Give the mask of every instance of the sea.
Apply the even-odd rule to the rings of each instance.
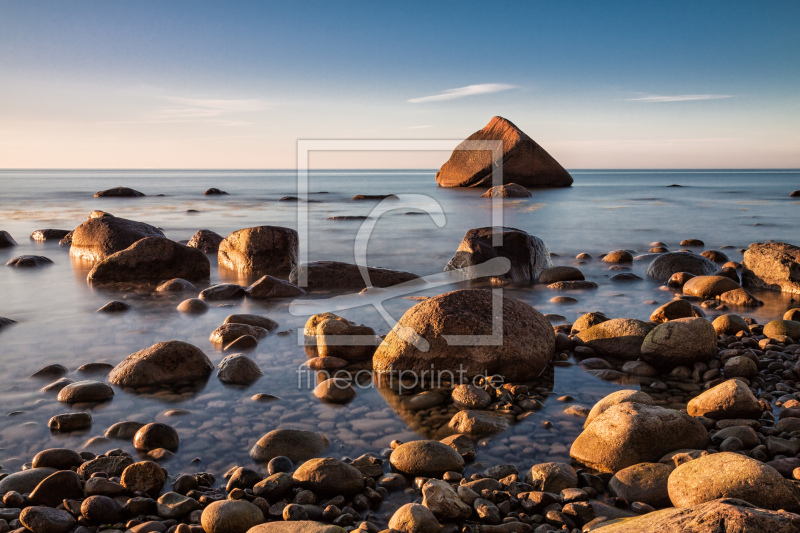
[[[46,228],[73,230],[96,210],[158,226],[172,240],[187,241],[198,229],[210,229],[224,236],[243,228],[274,224],[300,230],[302,260],[354,261],[365,254],[369,266],[392,268],[427,276],[441,273],[468,229],[503,224],[540,237],[551,253],[554,265],[576,265],[600,288],[564,293],[539,285],[503,287],[504,294],[527,302],[558,324],[570,323],[587,311],[602,311],[608,316],[647,320],[653,310],[676,294],[645,274],[651,242],[662,242],[673,252],[685,238],[702,239],[705,249],[721,250],[734,262],[751,243],[772,240],[800,244],[800,199],[789,195],[800,187],[799,170],[574,170],[571,188],[533,190],[532,198],[495,200],[480,197],[484,190],[438,188],[434,170],[413,170],[312,170],[305,176],[291,170],[0,170],[0,229],[11,233],[19,246],[0,250],[0,264],[20,255],[44,255],[54,264],[30,269],[0,268],[0,315],[18,322],[0,331],[0,473],[18,470],[43,448],[64,447],[101,453],[118,447],[137,456],[131,442],[104,438],[105,429],[118,421],[165,422],[176,428],[182,440],[177,453],[161,463],[172,474],[206,471],[220,476],[234,465],[259,468],[247,453],[259,438],[272,429],[287,427],[321,431],[331,439],[330,456],[354,458],[368,452],[380,454],[393,441],[438,437],[453,412],[444,407],[422,412],[410,411],[399,395],[362,384],[349,405],[322,404],[310,392],[317,381],[302,372],[308,356],[298,337],[308,317],[293,311],[289,300],[214,302],[207,314],[186,316],[175,310],[180,300],[197,294],[163,295],[148,289],[124,291],[92,286],[85,280],[91,264],[71,260],[67,249],[56,242],[39,243],[28,239],[33,231]],[[250,387],[224,386],[215,376],[194,388],[143,393],[115,388],[114,400],[98,405],[66,405],[40,389],[50,382],[29,376],[52,362],[66,365],[70,380],[106,378],[77,371],[81,364],[103,362],[115,365],[129,355],[164,340],[177,339],[199,346],[216,365],[225,355],[209,342],[210,333],[232,313],[256,313],[274,319],[281,326],[250,353],[265,375]],[[570,404],[589,406],[613,390],[648,388],[645,382],[607,382],[585,371],[573,361],[565,361],[531,385],[541,392],[543,406],[499,435],[479,440],[476,460],[467,470],[478,472],[489,464],[510,463],[522,469],[543,461],[569,462],[569,448],[584,420],[563,410]],[[766,304],[756,309],[732,310],[764,323],[799,305],[788,294],[755,292]],[[643,280],[623,283],[609,279],[618,272],[597,257],[620,248],[640,256],[628,268]],[[88,411],[93,418],[92,429],[63,434],[50,431],[47,421],[54,415],[75,411]],[[337,312],[343,316],[387,334],[392,324],[369,304]],[[386,310],[395,321],[422,297],[452,290],[453,286],[436,286],[383,302]],[[217,282],[248,284],[255,279],[219,269],[212,254],[210,283],[197,284],[198,291]],[[95,192],[117,186],[131,187],[147,195],[140,198],[93,198]],[[125,300],[134,308],[118,315],[95,312],[110,300]],[[303,298],[323,301],[344,291],[314,291]],[[396,195],[386,200],[352,201],[358,195]],[[566,304],[549,301],[558,295],[572,296],[578,301]],[[276,396],[271,402],[251,400],[258,392]],[[228,192],[223,196],[203,196],[213,186]],[[576,261],[579,253],[589,253],[594,259]],[[664,403],[680,403],[681,397],[667,397]],[[288,196],[301,196],[300,201],[280,200]],[[709,308],[709,317],[723,313]]]

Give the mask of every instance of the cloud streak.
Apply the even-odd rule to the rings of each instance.
[[[734,95],[716,94],[688,94],[686,95],[652,95],[641,97],[627,99],[627,101],[650,103],[664,103],[675,102],[698,101],[723,99],[732,98]]]
[[[492,84],[483,84],[471,85],[464,87],[445,90],[440,93],[433,95],[409,99],[408,102],[413,104],[441,101],[446,101],[466,97],[501,92],[517,88],[517,86],[506,84],[490,83]]]

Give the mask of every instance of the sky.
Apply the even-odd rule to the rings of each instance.
[[[296,168],[299,140],[464,139],[498,114],[512,121],[568,168],[800,168],[800,1],[628,1],[384,2],[154,1],[0,0],[0,168]],[[379,168],[437,168],[448,158],[446,151],[402,153],[360,152],[311,154],[312,167]]]

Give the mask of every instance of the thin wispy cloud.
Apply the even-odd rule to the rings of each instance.
[[[201,122],[232,126],[247,125],[251,122],[241,120],[241,114],[262,111],[271,107],[268,103],[259,99],[216,99],[163,96],[159,99],[169,103],[137,119],[126,121],[116,121],[112,123],[131,123],[154,124],[183,123]],[[239,114],[237,118],[232,117]]]
[[[409,126],[402,128],[405,130],[425,129],[434,127],[434,125],[419,125],[417,126]]]
[[[718,94],[688,94],[684,95],[652,95],[626,99],[630,101],[648,103],[657,103],[680,102],[695,101],[712,100],[732,98],[734,95]]]
[[[517,86],[506,84],[490,83],[492,84],[483,84],[471,85],[464,87],[445,90],[438,94],[427,96],[409,99],[408,103],[426,103],[431,102],[452,100],[465,97],[501,92],[517,88]]]

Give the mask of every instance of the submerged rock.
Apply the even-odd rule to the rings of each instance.
[[[208,189],[203,193],[204,196],[223,195],[228,195],[229,193],[218,188],[213,187]]]
[[[274,274],[284,276],[289,274],[297,265],[298,243],[298,234],[294,229],[276,226],[259,226],[244,229],[233,232],[220,243],[218,253],[218,261],[220,266],[242,273],[255,275]]]
[[[306,324],[304,334],[315,337],[317,352],[320,357],[336,357],[351,363],[371,360],[381,340],[369,326],[355,324],[332,313],[325,313],[312,316]]]
[[[144,197],[145,194],[132,188],[124,187],[118,186],[120,187],[116,187],[98,192],[94,194],[94,198],[109,197]]]
[[[97,310],[96,312],[105,313],[115,313],[124,312],[129,310],[133,307],[125,302],[116,300],[107,303]]]
[[[188,343],[174,340],[154,344],[150,347],[130,355],[115,367],[109,375],[108,379],[113,384],[131,387],[143,387],[155,385],[173,385],[177,383],[190,382],[204,380],[211,374],[214,366],[205,354],[198,348]]]
[[[555,349],[555,335],[547,319],[531,306],[513,298],[502,297],[502,322],[496,326],[502,327],[501,345],[482,345],[476,342],[466,346],[451,345],[445,335],[490,336],[494,334],[493,292],[481,289],[467,289],[449,292],[423,301],[407,311],[377,349],[373,358],[373,368],[379,375],[399,371],[462,372],[467,376],[474,376],[482,373],[503,375],[507,380],[521,380],[532,379],[539,375],[553,357]],[[426,344],[430,347],[426,352],[422,348]]]
[[[445,271],[455,270],[480,265],[494,258],[501,257],[510,260],[510,268],[508,272],[495,274],[487,272],[487,279],[517,282],[529,282],[536,281],[543,270],[553,267],[547,247],[539,238],[517,229],[508,227],[483,227],[469,230],[461,242],[454,256],[445,267]],[[502,244],[495,244],[494,240],[500,235]]]
[[[192,237],[187,244],[188,247],[196,248],[207,254],[217,254],[220,244],[224,238],[220,235],[208,229],[199,229]]]
[[[570,266],[556,266],[544,269],[540,273],[537,279],[538,283],[547,284],[562,281],[580,281],[585,280],[584,275],[580,269]]]
[[[172,292],[193,291],[197,288],[190,282],[181,278],[174,278],[163,282],[156,287],[156,292]]]
[[[245,294],[244,288],[239,285],[230,283],[223,283],[210,286],[203,290],[199,295],[199,299],[209,301],[231,300],[244,298]]]
[[[744,253],[742,265],[742,281],[744,286],[762,289],[800,294],[800,247],[785,243],[777,242],[768,244],[754,243]]]
[[[100,261],[115,253],[126,249],[139,240],[148,237],[165,237],[162,231],[151,225],[113,216],[107,213],[97,214],[93,212],[87,221],[78,226],[73,232],[70,250],[70,256],[91,261]]]
[[[196,298],[191,298],[181,302],[176,309],[181,312],[186,313],[197,314],[207,312],[210,306],[207,303],[200,299]]]
[[[493,185],[493,170],[499,162],[495,160],[493,153],[497,141],[502,141],[501,155],[502,163],[502,183],[515,183],[525,187],[570,187],[574,181],[565,169],[540,146],[512,123],[501,117],[494,117],[484,128],[471,135],[454,150],[450,158],[436,174],[436,182],[443,187],[488,187]]]
[[[155,281],[173,278],[183,278],[189,280],[204,280],[210,277],[210,264],[206,255],[196,249],[181,245],[163,237],[148,237],[137,241],[129,247],[103,259],[91,270],[87,278],[91,282],[104,282]]]
[[[316,261],[300,265],[292,271],[289,277],[289,282],[298,286],[302,274],[306,275],[306,283],[304,287],[308,289],[365,289],[368,285],[363,278],[358,265],[335,261]],[[373,267],[367,268],[369,282],[372,287],[388,287],[419,278],[416,274],[396,270]]]
[[[687,318],[695,316],[695,312],[691,303],[686,300],[680,299],[671,301],[657,308],[650,316],[650,321],[657,324],[681,318]]]

